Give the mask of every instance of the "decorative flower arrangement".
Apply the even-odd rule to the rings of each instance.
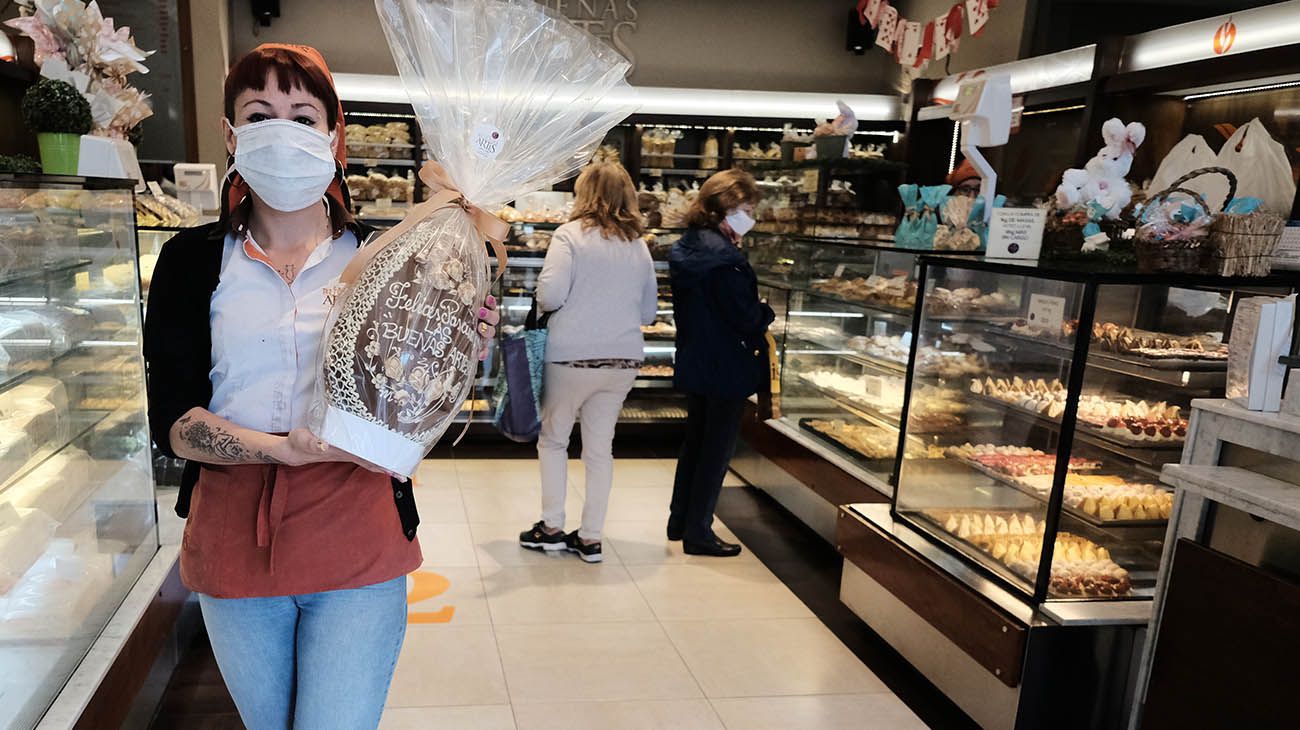
[[[128,27],[115,28],[112,19],[103,16],[96,2],[85,3],[80,0],[17,0],[22,16],[5,22],[34,41],[36,61],[43,77],[69,82],[90,104],[93,120],[92,135],[125,139],[142,120],[152,115],[147,95],[129,84],[126,77],[135,72],[148,73],[143,61],[153,52],[140,50],[135,44]]]

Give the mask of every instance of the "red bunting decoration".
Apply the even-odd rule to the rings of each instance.
[[[990,11],[999,7],[1000,0],[958,0],[948,12],[924,24],[911,21],[901,15],[889,0],[857,0],[855,7],[861,25],[869,25],[877,31],[876,44],[894,56],[899,63],[921,68],[931,60],[944,59],[957,50],[964,32],[963,26],[967,25],[971,36],[979,36],[990,18]]]

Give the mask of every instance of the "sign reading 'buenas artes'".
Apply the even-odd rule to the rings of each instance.
[[[628,36],[638,29],[639,15],[635,0],[539,0],[542,5],[571,20],[574,24],[610,44],[630,62],[632,71],[636,69],[636,57],[629,45]]]

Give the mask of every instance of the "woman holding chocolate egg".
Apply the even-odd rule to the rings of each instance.
[[[360,728],[377,726],[406,627],[406,575],[422,564],[411,485],[325,443],[305,427],[318,376],[323,329],[343,271],[372,231],[352,218],[343,172],[346,163],[343,111],[321,54],[306,46],[265,44],[237,61],[225,79],[223,132],[232,163],[224,185],[221,221],[179,233],[162,248],[153,277],[144,337],[151,430],[161,452],[187,460],[176,509],[187,521],[180,555],[182,581],[197,594],[214,653],[245,725],[251,728]],[[479,334],[489,343],[498,318],[491,298],[480,312]]]

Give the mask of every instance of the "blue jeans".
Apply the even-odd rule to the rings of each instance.
[[[406,628],[406,581],[403,577],[361,588],[282,597],[221,599],[199,594],[203,617],[218,666],[248,730],[355,730],[378,727]]]

